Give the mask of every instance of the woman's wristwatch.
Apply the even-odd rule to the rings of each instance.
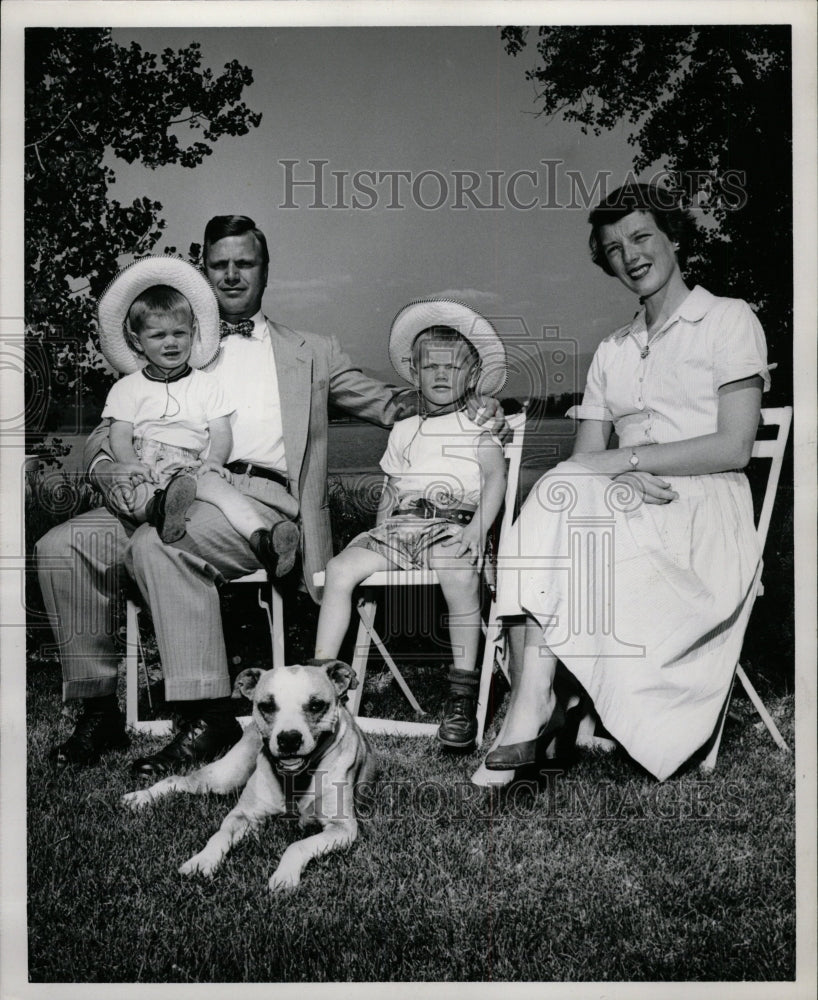
[[[630,457],[628,461],[632,469],[635,470],[639,467],[639,457],[636,452],[635,448],[632,448]]]

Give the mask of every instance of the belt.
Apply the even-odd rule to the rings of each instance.
[[[227,470],[236,475],[247,475],[272,481],[282,485],[285,489],[289,487],[288,479],[280,472],[240,461],[234,461],[226,465]]]
[[[408,515],[423,519],[429,519],[438,518],[461,524],[469,524],[474,517],[474,510],[460,507],[442,508],[437,507],[429,501],[422,499],[414,502],[411,506],[394,510],[389,516]]]

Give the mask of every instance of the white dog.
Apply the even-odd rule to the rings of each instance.
[[[185,776],[170,776],[145,789],[122,797],[122,804],[136,810],[171,792],[225,793],[245,785],[240,800],[202,850],[179,867],[179,873],[212,875],[234,844],[270,817],[298,808],[301,827],[317,822],[322,831],[289,845],[269,883],[270,891],[297,887],[306,864],[317,855],[352,843],[358,834],[354,800],[356,787],[376,779],[376,762],[365,738],[340,700],[349,688],[357,686],[357,678],[349,665],[335,659],[319,665],[284,666],[266,671],[255,668],[244,670],[236,680],[236,688],[253,701],[252,719],[241,739],[224,757]]]

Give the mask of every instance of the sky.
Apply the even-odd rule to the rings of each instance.
[[[294,327],[337,336],[354,362],[385,377],[390,371],[387,350],[388,327],[397,311],[412,299],[440,296],[455,297],[493,319],[511,347],[509,394],[534,395],[582,389],[589,358],[599,340],[630,317],[636,306],[629,293],[591,264],[587,248],[587,201],[568,173],[574,170],[588,192],[601,171],[611,191],[630,171],[632,153],[624,124],[598,138],[583,136],[577,126],[536,117],[535,90],[524,74],[537,56],[532,45],[515,59],[505,52],[496,27],[115,29],[114,40],[156,52],[200,42],[204,64],[217,72],[234,57],[252,69],[255,82],[243,92],[246,105],[263,114],[261,125],[245,136],[220,138],[203,164],[193,170],[172,166],[153,171],[110,158],[117,180],[110,193],[124,203],[145,195],[162,203],[167,226],[161,243],[186,251],[211,214],[249,214],[268,236],[271,253],[270,281],[263,305],[268,316]],[[364,172],[406,171],[409,178],[364,176]],[[291,184],[321,176],[324,188]]]

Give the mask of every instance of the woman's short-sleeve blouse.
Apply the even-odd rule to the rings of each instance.
[[[757,375],[762,376],[765,392],[770,384],[765,338],[759,321],[745,300],[717,297],[697,285],[660,330],[650,338],[650,350],[642,357],[647,338],[644,309],[639,311],[630,324],[614,332],[600,344],[591,363],[582,404],[572,407],[566,415],[579,419],[612,421],[622,447],[651,443],[664,443],[713,433],[717,430],[718,389],[727,383]]]

